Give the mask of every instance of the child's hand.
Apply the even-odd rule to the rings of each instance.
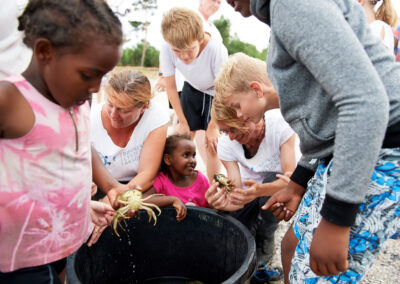
[[[112,218],[114,213],[114,209],[109,205],[102,202],[94,201],[90,201],[90,206],[91,208],[90,213],[92,220],[93,223],[98,226],[105,226],[110,224]]]
[[[97,193],[98,189],[97,185],[93,182],[92,181],[91,192],[91,197],[92,197]]]
[[[186,217],[187,213],[187,209],[185,205],[184,205],[180,199],[176,198],[175,198],[173,203],[172,206],[176,209],[177,215],[176,217],[178,221],[181,221]]]
[[[90,201],[90,207],[91,205],[90,211],[91,217],[94,224],[94,226],[92,234],[87,245],[90,247],[91,246],[98,241],[98,240],[102,233],[107,227],[110,223],[113,215],[114,213],[114,209],[108,204],[104,202],[92,201]],[[107,198],[104,199],[107,200]]]
[[[323,276],[336,275],[347,270],[348,266],[348,253],[349,243],[350,227],[340,226],[329,222],[322,218],[321,222],[315,231],[310,248],[310,266],[313,272],[318,275]]]
[[[190,129],[188,124],[186,123],[179,122],[176,126],[175,128],[176,130],[176,134],[180,135],[187,134],[189,135],[190,133]]]
[[[271,197],[262,208],[264,210],[270,210],[273,214],[275,216],[280,220],[289,221],[296,211],[305,191],[305,188],[291,181],[288,186],[272,195]]]
[[[211,153],[216,154],[217,152],[217,147],[219,135],[219,132],[217,128],[215,127],[211,127],[209,126],[206,131],[205,140],[205,145],[206,149],[209,149]]]
[[[287,171],[289,172],[285,172],[284,174],[276,174],[276,177],[280,180],[286,183],[287,185],[290,181],[290,178],[293,172]]]

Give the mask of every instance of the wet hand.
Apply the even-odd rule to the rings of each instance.
[[[340,226],[329,222],[324,219],[322,219],[320,224],[316,229],[313,237],[310,249],[310,266],[313,272],[318,275],[323,276],[336,275],[347,270],[348,266],[348,253],[349,243],[350,227]]]

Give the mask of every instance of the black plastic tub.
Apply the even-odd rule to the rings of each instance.
[[[67,259],[67,279],[70,284],[107,283],[175,283],[208,283],[243,283],[253,275],[255,268],[255,244],[254,239],[246,228],[237,220],[229,216],[221,214],[209,209],[194,207],[188,207],[187,218],[180,222],[176,221],[176,214],[174,208],[163,208],[155,227],[152,220],[149,224],[146,212],[140,212],[139,218],[131,219],[122,224],[126,231],[119,228],[120,239],[108,226],[97,243],[90,248],[85,245]]]

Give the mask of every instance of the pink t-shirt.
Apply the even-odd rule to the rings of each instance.
[[[180,187],[176,186],[169,180],[168,175],[161,172],[159,172],[157,176],[153,185],[157,193],[161,193],[170,196],[176,196],[185,204],[189,203],[193,203],[198,206],[203,207],[209,207],[209,206],[205,198],[205,194],[210,185],[207,178],[199,171],[197,171],[197,177],[193,184],[187,187]]]
[[[21,268],[41,265],[61,259],[73,253],[86,241],[90,234],[92,227],[89,211],[90,207],[90,192],[92,175],[91,166],[91,149],[89,135],[90,128],[89,117],[89,107],[87,103],[83,105],[71,108],[77,125],[78,138],[76,142],[75,128],[68,110],[48,100],[42,95],[22,76],[16,76],[5,79],[14,84],[25,98],[32,108],[35,119],[32,129],[22,137],[14,139],[0,139],[0,271],[5,272],[13,271]],[[78,142],[78,152],[75,143]]]

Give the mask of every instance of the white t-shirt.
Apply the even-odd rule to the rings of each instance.
[[[165,78],[175,74],[175,68],[181,72],[187,82],[195,88],[200,91],[210,95],[214,95],[214,81],[218,73],[221,64],[226,61],[228,57],[228,53],[226,48],[221,41],[211,36],[210,40],[197,58],[191,64],[186,64],[176,57],[168,43],[164,41],[161,50],[160,57],[163,75]]]
[[[141,151],[144,143],[150,132],[168,123],[169,117],[165,109],[153,102],[148,109],[145,110],[130,139],[125,149],[115,145],[103,126],[101,116],[101,110],[104,104],[104,103],[92,106],[91,113],[91,138],[92,144],[101,158],[104,164],[114,178],[120,181],[129,181],[137,175]]]
[[[394,50],[394,35],[392,30],[390,26],[386,23],[380,20],[377,20],[369,24],[374,34],[378,36],[382,41],[386,48],[388,48],[392,53]],[[383,39],[381,38],[382,32],[382,28],[384,31],[384,37]]]
[[[214,37],[222,42],[223,40],[221,35],[219,31],[215,25],[211,22],[206,20],[199,10],[195,10],[197,13],[201,18],[203,22],[203,27],[205,32],[209,33],[212,37]]]
[[[279,109],[275,109],[266,112],[264,116],[265,118],[265,136],[263,139],[255,156],[250,159],[246,158],[242,145],[235,140],[230,140],[228,135],[224,134],[219,138],[217,150],[219,158],[224,161],[233,161],[238,162],[242,181],[250,179],[256,180],[258,183],[262,183],[266,174],[270,172],[282,172],[280,161],[280,146],[286,142],[294,133],[287,122],[283,118]]]
[[[31,59],[32,53],[31,49],[26,46],[25,45],[22,40],[23,36],[22,32],[18,31],[18,17],[23,11],[28,1],[26,0],[14,0],[10,1],[1,1],[0,10],[0,79],[13,75],[22,73],[28,66]]]

